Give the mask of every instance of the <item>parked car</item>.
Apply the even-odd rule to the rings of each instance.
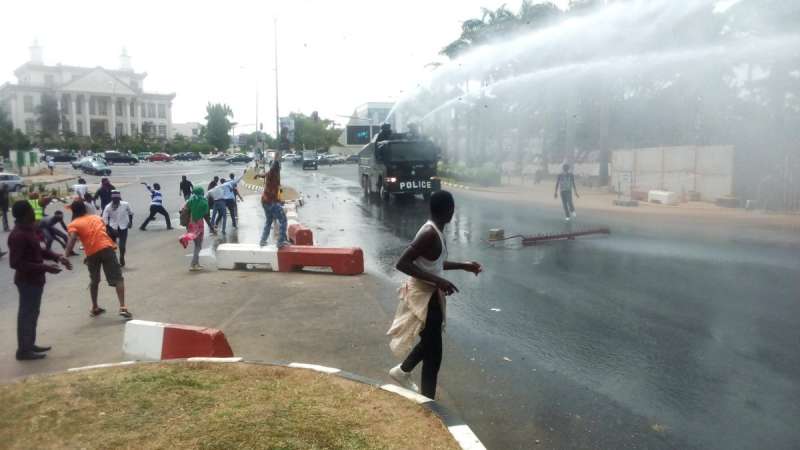
[[[293,153],[287,153],[281,156],[281,158],[283,162],[293,162],[296,160],[301,158],[301,156],[297,154]]]
[[[6,185],[9,191],[14,192],[18,191],[22,188],[23,184],[23,180],[20,176],[12,173],[0,173],[0,185]]]
[[[219,153],[209,156],[208,160],[216,162],[225,161],[228,157],[229,156],[223,153]]]
[[[304,170],[308,168],[312,168],[317,171],[318,167],[317,154],[316,150],[304,150],[302,154],[302,169]]]
[[[176,160],[183,161],[191,161],[203,159],[199,153],[193,152],[182,152],[184,153],[179,153],[174,156],[175,161]]]
[[[351,163],[355,164],[359,163],[360,159],[359,155],[358,154],[354,154],[347,157],[345,160],[346,163]]]
[[[247,163],[252,162],[253,158],[247,155],[243,154],[237,154],[239,155],[234,155],[228,158],[226,158],[226,160],[229,164],[240,163]]]
[[[84,173],[92,175],[100,175],[109,176],[112,172],[106,163],[102,158],[95,158],[82,165],[81,169]]]
[[[135,155],[123,153],[116,151],[107,151],[103,153],[105,159],[109,165],[116,164],[126,164],[133,165],[139,163],[139,159]]]
[[[148,157],[148,161],[153,162],[159,161],[166,162],[170,162],[174,159],[171,155],[164,153],[154,153]]]
[[[74,155],[66,151],[58,149],[49,149],[44,151],[41,159],[46,160],[51,157],[54,162],[69,162],[73,161],[77,159]]]
[[[149,157],[153,155],[153,153],[151,152],[142,152],[137,154],[140,161],[144,160],[148,160]]]

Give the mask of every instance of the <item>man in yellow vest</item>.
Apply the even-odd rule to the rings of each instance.
[[[44,215],[44,206],[41,201],[37,192],[34,192],[29,194],[28,202],[33,209],[36,223],[40,222]]]

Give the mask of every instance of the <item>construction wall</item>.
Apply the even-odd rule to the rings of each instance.
[[[647,191],[655,189],[672,191],[681,194],[695,192],[700,195],[701,200],[712,201],[717,198],[732,195],[733,191],[733,166],[734,150],[733,146],[680,146],[616,150],[612,151],[611,166],[611,185],[625,194],[635,191]]]

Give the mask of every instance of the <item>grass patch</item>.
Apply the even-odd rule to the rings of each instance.
[[[377,388],[306,370],[244,364],[177,363],[173,364],[150,364],[35,377],[0,386],[0,441],[6,449],[118,448],[225,449],[394,449],[411,448],[454,449],[459,448],[438,418],[423,407]]]

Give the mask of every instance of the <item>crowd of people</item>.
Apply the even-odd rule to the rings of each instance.
[[[39,312],[47,274],[59,274],[63,268],[73,270],[69,259],[82,250],[90,281],[91,318],[107,312],[97,303],[102,272],[108,285],[114,288],[119,304],[118,314],[127,320],[133,317],[125,301],[125,282],[122,270],[126,264],[128,233],[134,224],[134,212],[129,202],[123,201],[121,192],[105,177],[101,179],[99,188],[92,193],[85,179],[80,176],[72,189],[72,199],[65,199],[32,193],[10,205],[8,191],[5,185],[0,184],[0,212],[4,232],[9,232],[8,210],[10,206],[15,225],[8,238],[10,267],[16,271],[14,280],[19,296],[17,323],[18,342],[16,356],[17,360],[34,360],[44,358],[51,347],[36,345],[36,334]],[[190,265],[190,271],[203,270],[198,261],[207,225],[209,233],[216,235],[220,225],[222,234],[226,234],[228,214],[235,229],[238,225],[237,199],[243,200],[237,188],[246,170],[237,177],[233,172],[226,177],[214,177],[206,191],[183,176],[178,187],[185,202],[181,209],[181,223],[187,230],[178,240],[185,247],[194,242],[194,250]],[[265,246],[273,220],[281,223],[277,246],[287,245],[286,220],[280,196],[280,164],[275,162],[268,172],[259,176],[266,179],[262,201],[267,223],[260,244]],[[168,230],[173,229],[159,183],[142,183],[150,195],[150,213],[138,228],[143,232],[158,215],[162,215]],[[46,215],[46,209],[54,200],[63,202],[72,219],[67,223],[61,210]],[[63,248],[61,254],[53,250],[55,242]],[[0,258],[7,253],[0,248]]]

